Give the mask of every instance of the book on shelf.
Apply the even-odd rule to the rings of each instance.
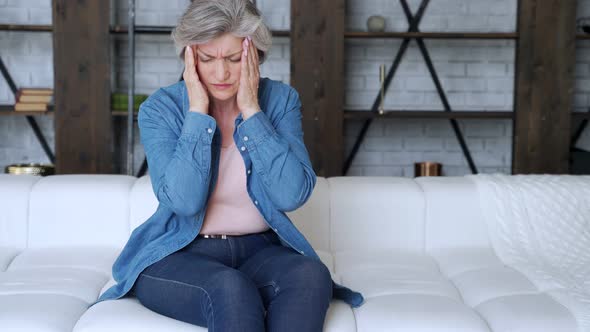
[[[27,103],[17,102],[14,107],[15,111],[47,111],[48,109],[48,104],[46,103]]]
[[[53,102],[53,96],[51,95],[22,95],[18,96],[17,94],[17,98],[18,102],[27,103],[49,103]]]
[[[111,109],[114,111],[128,111],[128,94],[120,93],[111,93]],[[134,101],[134,111],[137,112],[140,106],[148,97],[148,95],[142,94],[135,94],[133,99]]]
[[[17,91],[16,98],[16,102],[14,106],[14,111],[47,111],[49,105],[53,105],[54,102],[53,89],[45,88],[22,88]]]
[[[23,88],[19,89],[20,94],[29,95],[53,95],[53,89],[49,88]]]

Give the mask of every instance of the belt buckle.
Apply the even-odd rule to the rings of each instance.
[[[227,235],[223,234],[219,235],[213,234],[203,234],[203,237],[206,238],[210,238],[217,239],[215,238],[227,239]]]

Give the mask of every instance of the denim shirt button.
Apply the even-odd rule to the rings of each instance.
[[[243,139],[244,141],[248,141],[248,136],[244,136]]]
[[[304,254],[304,251],[300,251],[301,254]]]
[[[251,172],[251,170],[249,168],[247,171],[247,174],[250,174]]]
[[[207,128],[207,132],[210,133],[214,132],[213,131],[211,128]]]
[[[246,147],[244,146],[242,146],[241,149],[241,151],[245,151]]]
[[[256,200],[253,202],[257,205],[258,205],[258,201]]]

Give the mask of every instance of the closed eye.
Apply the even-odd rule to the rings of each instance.
[[[229,59],[231,62],[236,63],[241,62],[241,58],[236,58],[238,59]],[[204,59],[200,58],[200,61],[204,63],[210,62],[213,59]]]

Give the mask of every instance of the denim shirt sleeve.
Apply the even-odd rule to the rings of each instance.
[[[292,87],[289,92],[285,110],[275,127],[265,113],[261,111],[256,113],[238,125],[238,135],[240,140],[248,149],[252,162],[252,169],[259,174],[265,191],[277,209],[285,212],[294,210],[303,205],[311,195],[316,183],[316,176],[303,140],[301,105],[298,93]]]
[[[144,147],[153,189],[159,203],[164,205],[178,215],[185,216],[195,215],[205,207],[209,184],[211,177],[211,144],[216,124],[215,119],[208,115],[187,110],[179,136],[170,125],[174,120],[164,118],[165,112],[173,112],[168,108],[167,103],[155,100],[153,104],[147,101],[141,105],[138,117],[138,124],[140,131],[140,140]],[[161,109],[156,109],[155,104]]]

